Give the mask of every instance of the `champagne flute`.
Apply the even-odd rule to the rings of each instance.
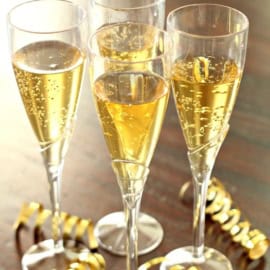
[[[85,34],[87,30],[87,22],[85,10],[69,1],[61,0],[39,0],[35,1],[29,1],[18,5],[11,10],[8,15],[8,31],[13,70],[26,113],[39,143],[47,173],[52,207],[52,239],[46,240],[32,246],[24,255],[22,259],[22,269],[66,269],[69,257],[71,259],[86,251],[84,247],[78,246],[77,248],[64,246],[62,239],[61,226],[60,192],[61,178],[63,168],[64,158],[68,148],[75,122],[78,103],[86,58],[85,49]],[[65,14],[64,18],[58,14]]]
[[[90,24],[90,33],[94,33],[98,29],[109,24],[125,22],[133,22],[144,23],[152,25],[162,29],[164,28],[165,20],[165,4],[166,0],[139,0],[135,1],[131,0],[91,0],[89,12],[91,16],[89,16]]]
[[[90,33],[94,33],[98,29],[110,24],[126,22],[133,22],[149,24],[162,29],[164,28],[165,18],[165,0],[139,0],[135,1],[131,0],[91,0],[90,2],[89,17]],[[123,212],[114,212],[105,216],[98,221],[95,227],[95,234],[101,247],[109,251],[114,254],[121,255],[125,255],[125,218]],[[139,254],[145,254],[156,248],[162,240],[164,235],[162,225],[154,218],[147,214],[140,212],[138,219],[138,235],[139,233],[138,250]]]
[[[172,87],[178,115],[188,150],[188,156],[194,183],[193,242],[193,246],[183,247],[172,251],[166,256],[167,260],[161,265],[161,270],[170,269],[177,265],[177,269],[220,270],[232,270],[231,265],[228,259],[218,251],[204,246],[205,208],[208,183],[218,152],[229,128],[228,124],[236,99],[244,67],[249,23],[247,17],[241,12],[230,7],[214,4],[195,4],[181,7],[173,11],[168,15],[167,22],[168,31],[173,41],[172,58]]]
[[[137,23],[122,23],[103,27],[93,35],[89,42],[90,68],[90,81],[98,115],[103,131],[106,143],[112,159],[112,167],[116,175],[121,192],[126,220],[126,240],[127,270],[137,270],[137,218],[143,190],[149,171],[149,167],[158,139],[167,106],[169,94],[169,83],[168,79],[169,69],[168,47],[166,33],[150,25]]]

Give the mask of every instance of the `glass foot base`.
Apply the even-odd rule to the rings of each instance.
[[[166,260],[160,265],[160,270],[233,270],[230,262],[223,254],[218,251],[214,249],[205,247],[204,252],[204,256],[201,260],[197,260],[193,258],[192,253],[192,245],[187,247],[183,247],[172,251],[166,255]]]
[[[114,254],[123,256],[126,255],[126,241],[125,220],[123,212],[116,212],[108,215],[99,220],[95,227],[95,235],[97,238],[100,246],[104,249]],[[140,213],[138,219],[138,254],[141,255],[146,254],[154,250],[161,242],[163,238],[163,228],[157,220],[150,216],[144,213]]]
[[[63,247],[57,248],[59,249],[54,248],[54,243],[52,239],[46,240],[39,243],[30,247],[30,249],[23,255],[22,260],[22,270],[53,270],[57,269],[58,270],[62,270],[72,269],[71,265],[74,261],[78,260],[81,256],[84,257],[89,254],[89,250],[81,244],[75,245],[75,241],[68,241],[64,248]]]

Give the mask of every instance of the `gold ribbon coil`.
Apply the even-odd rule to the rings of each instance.
[[[101,254],[97,253],[98,245],[97,241],[94,235],[94,222],[90,219],[83,219],[79,217],[62,211],[60,216],[63,227],[63,238],[68,239],[72,238],[76,241],[82,241],[83,237],[87,234],[88,243],[87,244],[91,252],[80,255],[80,257],[70,263],[67,270],[105,270],[105,260]],[[13,229],[18,232],[20,228],[27,225],[32,217],[36,214],[34,225],[34,229],[40,229],[52,214],[50,210],[44,208],[42,204],[35,202],[31,202],[29,203],[23,203],[21,209],[17,218],[13,226]]]

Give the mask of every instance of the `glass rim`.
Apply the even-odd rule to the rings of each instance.
[[[89,37],[87,43],[87,48],[89,52],[89,55],[116,63],[133,64],[143,63],[155,60],[164,58],[164,56],[168,54],[165,50],[161,53],[160,54],[153,57],[149,57],[144,59],[145,60],[133,60],[135,61],[117,59],[107,56],[103,56],[99,54],[96,53],[96,50],[93,50],[92,43],[94,39],[96,40],[97,35],[105,30],[112,28],[119,25],[130,24],[139,25],[150,26],[157,31],[159,32],[157,33],[162,33],[167,42],[171,41],[170,40],[170,37],[167,31],[161,29],[152,25],[143,23],[133,22],[120,22],[122,23],[117,23],[103,27],[98,30],[91,35]]]
[[[100,3],[100,0],[94,0],[94,3],[104,8],[119,10],[121,11],[122,9],[123,11],[130,10],[137,10],[146,8],[151,7],[157,4],[158,3],[164,2],[167,0],[153,0],[151,3],[143,5],[140,5],[132,7],[121,7],[115,8],[109,5],[107,5]]]
[[[248,31],[249,27],[249,20],[247,16],[241,11],[235,8],[228,6],[220,4],[208,3],[199,3],[197,4],[190,4],[182,6],[173,10],[168,13],[166,24],[167,22],[167,31],[173,31],[177,32],[182,35],[194,38],[203,39],[219,39],[231,37],[235,36]],[[229,10],[232,10],[240,15],[244,18],[244,26],[242,30],[236,31],[235,32],[221,35],[202,35],[189,33],[189,32],[178,29],[171,27],[173,28],[169,30],[168,27],[170,24],[170,20],[173,16],[176,13],[180,10],[190,7],[195,7],[197,6],[214,6],[222,8],[225,8]]]
[[[38,34],[42,35],[43,34],[51,34],[56,33],[54,34],[61,33],[71,31],[71,30],[76,28],[80,25],[85,21],[87,17],[87,13],[85,9],[80,5],[73,2],[69,0],[28,0],[30,1],[23,2],[17,5],[16,5],[9,10],[7,14],[7,19],[8,25],[21,31],[29,33]],[[67,3],[71,5],[69,6],[77,7],[79,11],[80,10],[81,10],[83,15],[82,16],[78,22],[73,24],[70,24],[69,27],[63,27],[62,29],[53,31],[37,31],[31,30],[26,27],[22,27],[12,21],[12,13],[16,10],[22,7],[33,3],[42,2],[47,2],[45,1],[52,2],[56,2]]]

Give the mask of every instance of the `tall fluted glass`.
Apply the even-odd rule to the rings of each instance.
[[[130,0],[90,0],[89,5],[89,12],[91,16],[89,16],[90,26],[90,33],[94,33],[96,30],[109,24],[119,23],[126,22],[133,22],[150,24],[159,28],[163,30],[165,23],[165,6],[166,0],[136,0],[138,1]]]
[[[165,19],[165,0],[94,0],[90,0],[89,18],[90,34],[105,26],[117,23],[130,22],[150,24],[161,29],[164,29]],[[125,218],[123,212],[114,212],[105,216],[99,220],[95,227],[95,234],[99,242],[100,246],[114,254],[123,255],[125,254]],[[149,252],[156,248],[159,245],[163,238],[163,229],[160,223],[153,217],[147,214],[140,212],[138,220],[139,241],[138,246],[139,254],[144,254]]]
[[[73,257],[81,252],[80,248],[68,248],[63,245],[61,227],[60,186],[64,160],[70,141],[75,122],[78,103],[86,58],[85,49],[85,34],[87,30],[87,22],[85,10],[69,1],[51,0],[39,0],[26,2],[15,7],[8,13],[8,33],[12,64],[17,84],[27,116],[40,145],[40,151],[43,157],[45,167],[47,172],[52,210],[52,239],[43,241],[31,247],[24,255],[22,259],[22,269],[66,269],[69,256]],[[58,14],[65,14],[64,18]]]
[[[126,216],[126,240],[127,270],[133,270],[137,269],[138,242],[137,221],[142,194],[149,171],[149,165],[156,147],[167,106],[169,95],[169,73],[170,63],[168,55],[169,47],[166,33],[150,25],[137,23],[121,23],[102,28],[93,35],[89,42],[90,68],[90,78],[92,91],[98,115],[103,131],[105,139],[112,161],[112,167],[115,174],[121,191],[124,209]]]
[[[167,19],[168,32],[173,41],[172,58],[172,88],[180,122],[188,150],[188,157],[193,178],[194,190],[193,237],[193,246],[183,247],[170,252],[166,257],[166,261],[160,267],[167,270],[174,266],[182,269],[215,270],[232,270],[231,265],[228,259],[218,251],[204,246],[205,211],[206,197],[208,184],[217,154],[229,129],[229,120],[235,103],[243,73],[246,52],[249,21],[244,14],[230,7],[214,4],[196,4],[181,7],[171,12]]]

